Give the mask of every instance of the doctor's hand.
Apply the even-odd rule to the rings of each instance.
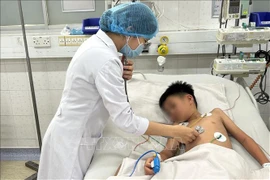
[[[129,60],[128,59],[127,65],[124,65],[123,78],[126,80],[130,80],[132,78],[133,70],[133,62]]]
[[[188,127],[177,125],[175,125],[174,128],[175,128],[174,135],[174,139],[175,139],[180,142],[186,144],[193,142],[199,135],[199,133],[194,129]]]
[[[151,162],[153,161],[154,157],[151,157],[146,159],[144,167],[145,175],[154,175],[154,172],[151,166]]]

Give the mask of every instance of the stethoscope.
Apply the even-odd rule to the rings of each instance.
[[[124,79],[124,83],[125,91],[127,98],[127,102],[129,102],[128,94],[127,89],[127,81],[128,80]],[[123,55],[122,57],[122,61],[121,59],[123,66],[126,65],[127,65],[127,60],[126,56]]]

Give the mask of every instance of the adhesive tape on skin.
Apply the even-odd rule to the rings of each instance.
[[[225,142],[227,140],[226,135],[225,137],[222,133],[218,132],[215,132],[214,135],[215,139],[220,142]],[[221,137],[220,138],[220,136],[221,136]]]
[[[202,114],[201,117],[207,117],[212,116],[212,113],[204,113],[206,114]]]
[[[184,126],[188,126],[189,122],[183,122],[178,125]]]
[[[152,161],[151,164],[151,168],[155,167],[154,166],[154,161]]]
[[[270,167],[270,163],[264,163],[263,166],[265,168]]]

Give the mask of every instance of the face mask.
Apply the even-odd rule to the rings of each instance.
[[[127,42],[124,46],[120,51],[123,55],[129,58],[133,58],[138,56],[142,53],[144,46],[145,45],[141,44],[138,38],[137,36],[137,38],[139,46],[134,50],[132,50],[130,46],[128,44],[129,39],[128,37]]]

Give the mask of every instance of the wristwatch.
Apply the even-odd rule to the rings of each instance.
[[[264,168],[270,167],[270,163],[265,163],[262,165],[263,167]]]

